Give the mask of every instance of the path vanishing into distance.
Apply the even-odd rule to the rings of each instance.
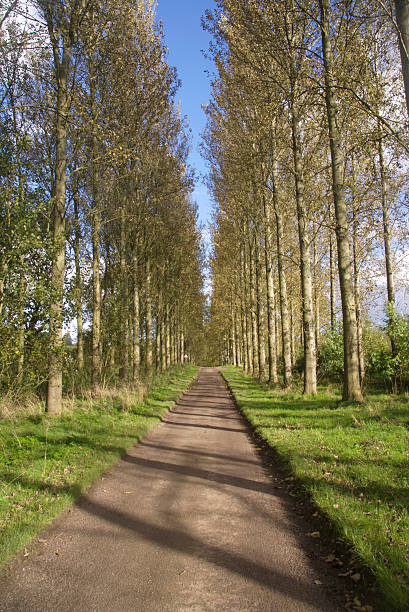
[[[96,611],[100,612],[149,611],[311,611],[334,612],[342,609],[341,589],[336,578],[318,573],[321,562],[308,546],[307,527],[294,510],[294,501],[285,489],[274,484],[275,478],[263,464],[258,451],[217,369],[202,368],[197,380],[160,424],[129,452],[68,511],[62,515],[40,536],[28,557],[21,555],[0,579],[0,612],[21,611]]]

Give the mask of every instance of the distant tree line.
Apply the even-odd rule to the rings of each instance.
[[[286,0],[270,1],[217,0],[217,10],[207,12],[203,23],[213,36],[210,52],[216,67],[203,147],[210,169],[209,182],[216,204],[213,228],[211,334],[210,358],[242,365],[248,372],[275,385],[281,372],[284,387],[290,387],[296,370],[303,377],[305,394],[317,393],[317,376],[343,376],[343,399],[362,401],[362,386],[368,378],[405,387],[409,380],[409,320],[396,309],[395,277],[399,259],[407,250],[408,191],[407,170],[409,147],[408,124],[402,75],[406,75],[408,63],[409,3],[392,1],[335,0]],[[384,299],[388,322],[384,330],[369,324],[369,296],[383,277],[387,280]]]
[[[155,3],[151,0],[34,0],[27,15],[25,2],[0,2],[0,392],[23,395],[28,389],[46,397],[48,413],[61,413],[63,391],[121,383],[134,383],[183,361],[185,354],[195,357],[196,336],[201,334],[203,310],[202,281],[202,246],[192,194],[193,177],[187,166],[189,143],[185,124],[174,101],[179,84],[175,70],[168,66],[160,27],[155,22]],[[77,339],[74,347],[66,347],[62,337],[71,326]]]

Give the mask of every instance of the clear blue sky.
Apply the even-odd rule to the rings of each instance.
[[[211,64],[205,59],[201,50],[208,50],[209,38],[208,33],[203,31],[201,25],[201,17],[207,9],[214,9],[214,0],[157,0],[157,17],[162,20],[165,37],[165,43],[169,50],[168,63],[176,67],[182,84],[177,94],[177,98],[180,102],[182,115],[186,115],[193,133],[193,144],[190,159],[190,165],[196,169],[198,176],[194,197],[199,207],[200,222],[205,223],[210,220],[211,204],[209,195],[200,177],[206,173],[205,165],[198,150],[200,139],[200,134],[203,130],[205,125],[205,115],[200,105],[208,103],[210,95],[210,79],[204,70],[212,70]]]

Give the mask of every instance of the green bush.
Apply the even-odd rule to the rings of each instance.
[[[339,323],[334,330],[329,330],[325,335],[319,348],[318,357],[318,366],[320,374],[331,379],[338,379],[343,376],[344,366],[343,341],[343,335],[342,324]]]
[[[390,341],[386,333],[382,330],[367,324],[363,331],[363,338],[365,359],[366,377],[372,382],[376,382],[384,384],[390,383],[394,374],[394,366]]]

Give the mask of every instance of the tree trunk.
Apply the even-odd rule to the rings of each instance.
[[[255,267],[255,263],[251,246],[249,247],[249,271],[250,293],[250,305],[251,327],[252,362],[252,370],[251,372],[252,376],[259,376],[258,343],[256,304],[256,290]]]
[[[23,378],[24,365],[25,333],[25,311],[24,309],[26,292],[27,288],[23,268],[23,256],[20,257],[21,266],[18,295],[18,319],[17,352],[17,377],[16,381],[19,386],[21,385]]]
[[[283,228],[281,215],[276,207],[275,215],[276,217],[277,241],[277,258],[280,294],[281,331],[282,339],[283,367],[283,383],[285,388],[291,388],[292,382],[291,342],[289,324],[288,299],[286,278],[285,274],[284,265],[283,240]]]
[[[262,282],[263,276],[261,272],[260,249],[257,237],[255,239],[255,263],[257,304],[257,325],[258,347],[259,379],[263,382],[266,378],[266,356],[265,341],[266,331],[265,316],[264,299],[263,284]]]
[[[335,209],[339,272],[343,318],[344,352],[344,380],[343,397],[344,401],[363,401],[360,383],[359,367],[358,344],[353,279],[352,275],[353,267],[348,236],[348,217],[344,187],[343,158],[337,124],[337,116],[335,96],[335,79],[333,73],[333,58],[330,39],[329,20],[329,0],[319,0],[321,16],[321,25],[322,47],[324,63],[325,90],[331,157],[333,192]]]
[[[300,254],[301,287],[302,291],[302,306],[304,333],[304,393],[309,395],[316,394],[317,390],[316,369],[316,354],[313,305],[313,289],[311,265],[310,241],[308,233],[308,219],[304,201],[304,182],[302,165],[301,160],[299,130],[298,118],[293,108],[292,117],[292,134],[294,169],[296,198]]]
[[[330,310],[331,316],[331,330],[334,331],[336,327],[336,306],[335,283],[335,256],[334,241],[332,233],[332,230],[330,230],[329,240],[330,256]]]
[[[403,79],[404,81],[405,93],[408,116],[409,116],[409,4],[408,0],[395,0],[396,16],[396,20],[398,28],[398,39],[401,57]]]
[[[245,264],[245,252],[243,246],[240,253],[240,295],[241,305],[240,314],[241,318],[242,340],[243,364],[245,373],[249,373],[249,355],[247,321],[246,283],[245,272],[246,269]]]
[[[119,377],[122,382],[126,382],[128,378],[129,361],[128,338],[128,277],[127,272],[126,249],[127,245],[126,234],[126,223],[124,206],[122,206],[120,212],[120,272],[121,282],[120,331],[120,348],[121,362],[119,372]]]
[[[170,308],[168,303],[166,306],[166,369],[169,369],[171,365],[171,346],[170,327],[171,323]]]
[[[365,377],[365,364],[363,343],[362,320],[360,293],[360,275],[358,257],[358,241],[357,237],[358,223],[356,216],[356,212],[354,209],[353,218],[353,249],[354,271],[354,290],[356,309],[357,331],[359,365],[360,380],[361,386]]]
[[[51,273],[51,280],[52,302],[50,307],[49,342],[50,349],[49,358],[49,369],[46,410],[49,414],[58,415],[62,413],[62,363],[63,357],[62,320],[65,265],[65,225],[66,191],[67,147],[68,88],[68,78],[71,59],[71,47],[67,42],[63,43],[62,59],[60,62],[58,43],[56,42],[54,48],[54,67],[56,75],[57,89],[56,110],[55,108],[56,122],[55,134],[56,145],[52,218],[52,225],[54,252]],[[48,25],[51,33],[54,26],[50,21]]]
[[[167,367],[166,362],[166,329],[165,316],[163,310],[162,312],[162,316],[160,328],[161,340],[161,347],[160,364],[161,372],[165,372]]]
[[[101,230],[100,213],[96,208],[94,203],[94,209],[91,216],[92,220],[92,268],[93,272],[92,285],[93,292],[92,297],[92,385],[94,389],[99,385],[101,377],[101,290],[100,267],[100,234]],[[124,282],[124,277],[122,276],[122,282]]]
[[[81,236],[79,214],[78,192],[74,193],[74,217],[75,225],[74,238],[75,280],[75,300],[77,324],[77,368],[79,373],[82,372],[84,365],[84,351],[83,328],[82,297],[82,283],[80,257],[81,243]]]
[[[152,308],[151,285],[151,267],[150,260],[148,257],[146,264],[145,293],[146,315],[146,339],[145,358],[146,376],[149,381],[152,377],[153,369],[152,338]]]
[[[378,149],[380,170],[381,188],[381,196],[383,223],[384,252],[385,254],[385,266],[387,285],[388,313],[389,326],[391,326],[395,318],[395,291],[394,284],[393,261],[391,243],[391,238],[389,218],[389,207],[387,198],[385,164],[384,159],[382,131],[378,143]],[[396,353],[393,339],[391,337],[392,351],[394,355]],[[382,129],[378,122],[378,130]]]
[[[140,376],[140,300],[138,282],[138,264],[136,250],[134,250],[133,257],[133,379],[134,383],[139,382]]]
[[[296,365],[295,342],[295,333],[294,310],[294,301],[292,298],[290,301],[290,324],[291,346],[291,357],[292,365],[293,369],[294,369]]]

